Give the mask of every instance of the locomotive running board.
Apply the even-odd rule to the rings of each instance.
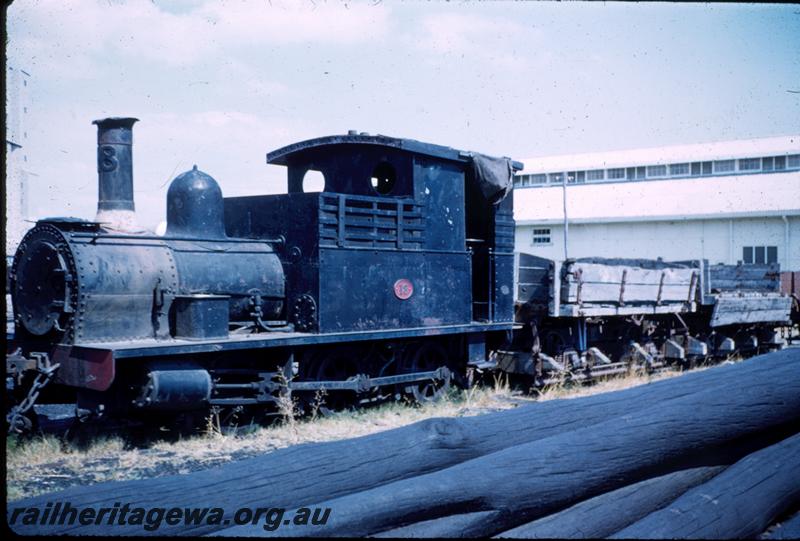
[[[466,333],[509,331],[513,328],[513,322],[491,323],[482,323],[474,322],[469,324],[448,325],[387,330],[365,331],[352,331],[320,334],[280,332],[243,335],[231,335],[226,339],[203,340],[158,340],[150,338],[132,341],[101,343],[80,343],[82,349],[112,351],[114,359],[149,357],[210,352],[259,349],[264,348],[319,345],[361,341],[427,337]]]

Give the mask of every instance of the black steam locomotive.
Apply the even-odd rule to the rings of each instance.
[[[7,356],[7,388],[17,401],[7,418],[11,426],[23,425],[42,387],[73,391],[82,416],[166,410],[187,410],[211,406],[237,408],[274,403],[288,393],[312,394],[320,390],[364,396],[408,394],[421,401],[439,398],[466,361],[485,362],[513,328],[514,230],[511,184],[518,162],[410,140],[356,132],[300,142],[267,154],[267,162],[288,168],[288,194],[224,198],[216,180],[196,167],[174,178],[167,192],[167,230],[163,237],[136,229],[132,174],[132,118],[108,118],[94,122],[98,127],[99,204],[96,221],[61,218],[41,219],[22,239],[11,267],[11,282],[16,334]],[[324,176],[324,191],[305,193],[303,180],[310,172]]]

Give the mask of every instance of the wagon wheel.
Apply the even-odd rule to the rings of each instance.
[[[550,330],[545,333],[543,339],[539,339],[539,335],[537,332],[537,340],[540,340],[539,351],[551,356],[556,357],[562,354],[566,348],[567,344],[562,334],[554,330]]]
[[[411,347],[405,354],[402,373],[422,372],[433,371],[441,367],[446,367],[448,357],[445,349],[440,345],[431,341]],[[431,403],[439,400],[446,395],[450,387],[451,380],[450,373],[446,372],[445,377],[440,380],[432,380],[413,383],[403,386],[403,391],[408,395],[412,396],[417,403]]]

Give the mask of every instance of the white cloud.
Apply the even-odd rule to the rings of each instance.
[[[390,9],[383,4],[319,2],[280,2],[272,0],[268,3],[262,0],[230,3],[214,1],[207,3],[196,12],[210,24],[219,27],[220,37],[247,44],[327,42],[332,43],[354,43],[381,40],[386,34],[389,24]]]
[[[87,55],[100,56],[117,54],[124,58],[139,59],[175,67],[194,64],[209,57],[224,55],[226,50],[275,44],[321,43],[346,44],[379,40],[385,35],[389,22],[389,8],[367,4],[290,3],[255,1],[230,3],[210,0],[191,9],[172,12],[151,1],[126,2],[103,0],[84,2],[45,1],[23,4],[16,2],[9,9],[10,48],[20,54],[36,57],[41,61],[54,60],[53,67],[57,69],[66,50],[73,58],[88,66]]]

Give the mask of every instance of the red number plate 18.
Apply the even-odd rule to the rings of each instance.
[[[393,287],[395,296],[401,300],[405,300],[409,298],[413,295],[414,290],[413,285],[410,280],[403,278],[405,279],[400,279],[395,282]]]

